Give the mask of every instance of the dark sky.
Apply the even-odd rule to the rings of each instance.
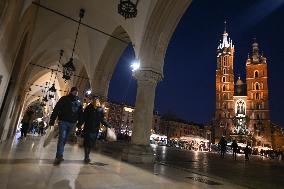
[[[234,61],[235,79],[240,73],[243,80],[245,77],[245,63],[247,56],[251,51],[251,46],[254,37],[259,44],[261,50],[267,58],[268,65],[269,87],[269,93],[271,120],[276,123],[284,127],[284,102],[283,93],[284,47],[284,0],[220,0],[216,1],[208,0],[195,0],[184,14],[173,35],[167,50],[164,69],[164,80],[159,83],[156,91],[155,108],[161,114],[168,112],[174,113],[179,117],[186,120],[201,123],[205,123],[209,121],[213,118],[215,109],[215,81],[216,59],[216,50],[224,30],[224,20],[227,19],[227,31],[235,46],[235,56]],[[131,78],[131,70],[129,66],[134,57],[133,49],[130,45],[124,52],[120,59],[110,84],[109,95],[109,99],[130,104],[135,104],[136,90],[136,81]]]

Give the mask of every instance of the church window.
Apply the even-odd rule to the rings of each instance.
[[[260,85],[261,84],[257,83],[255,85],[255,90],[260,90]]]
[[[259,100],[260,98],[260,97],[259,93],[256,93],[256,99]]]
[[[255,71],[254,76],[256,78],[260,77],[259,76],[259,72],[257,71]]]
[[[246,111],[246,105],[244,101],[242,100],[240,100],[236,102],[235,109],[236,114],[243,114],[244,115]]]
[[[224,77],[222,78],[223,82],[226,82],[226,78]]]

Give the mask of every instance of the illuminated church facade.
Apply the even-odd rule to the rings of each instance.
[[[216,122],[214,127],[215,131],[215,142],[218,142],[223,135],[229,140],[235,139],[241,142],[254,146],[264,146],[271,147],[271,127],[269,111],[268,90],[267,60],[263,55],[259,53],[259,45],[255,41],[252,45],[252,53],[248,57],[246,61],[246,74],[245,83],[239,76],[235,83],[234,66],[234,46],[232,41],[228,36],[226,29],[225,29],[222,40],[217,49],[216,89],[216,107],[215,118]]]

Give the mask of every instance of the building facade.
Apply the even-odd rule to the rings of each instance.
[[[254,146],[264,146],[271,147],[272,143],[271,132],[271,126],[269,113],[268,90],[268,83],[267,62],[265,57],[259,53],[259,48],[258,43],[254,42],[252,45],[252,53],[248,57],[246,63],[246,82],[243,82],[239,76],[235,83],[234,68],[234,55],[235,49],[232,41],[228,36],[226,29],[223,35],[223,39],[217,49],[216,89],[216,101],[215,124],[215,142],[218,142],[223,135],[229,140],[236,139],[240,142],[248,143]]]
[[[209,126],[204,125],[186,121],[172,116],[166,116],[168,115],[161,117],[160,122],[159,133],[165,135],[169,139],[178,139],[182,137],[189,136],[195,136],[204,138],[210,141],[211,141],[211,127]]]
[[[105,106],[106,114],[106,118],[110,124],[114,127],[114,128],[116,132],[117,133],[125,134],[131,137],[133,128],[134,120],[134,116],[135,108],[132,106],[120,103],[114,102],[106,102]],[[157,132],[159,128],[160,121],[160,117],[157,112],[153,112],[152,127],[153,132]]]

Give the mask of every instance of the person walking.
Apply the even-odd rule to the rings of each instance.
[[[50,126],[54,126],[55,121],[58,117],[59,136],[58,139],[56,156],[54,161],[54,165],[57,165],[61,163],[64,159],[63,160],[64,147],[67,140],[71,131],[72,131],[77,122],[83,114],[82,102],[80,100],[78,96],[78,91],[77,87],[72,87],[69,94],[66,96],[61,97],[55,106],[50,118],[49,125]]]
[[[238,145],[236,141],[237,140],[233,140],[233,143],[232,141],[231,147],[233,151],[233,156],[235,160],[236,160],[238,149]]]
[[[26,138],[27,134],[29,130],[29,129],[32,119],[34,113],[33,110],[29,109],[29,111],[28,109],[26,113],[25,113],[21,122],[22,123],[21,130],[21,135],[20,139]]]
[[[248,146],[249,145],[247,145],[244,150],[245,158],[246,162],[247,161],[249,160],[249,156],[250,150]]]
[[[227,141],[226,140],[224,136],[222,136],[222,138],[220,140],[219,144],[221,148],[221,158],[224,158],[224,156],[226,152]]]
[[[91,149],[94,148],[97,137],[99,132],[100,127],[100,123],[107,127],[111,129],[111,125],[105,120],[104,115],[104,109],[101,104],[100,100],[98,96],[94,96],[93,99],[92,103],[91,103],[85,108],[82,119],[77,125],[77,126],[80,130],[82,126],[84,123],[83,133],[84,143],[83,141],[85,155],[84,160],[85,163],[89,163],[91,161],[90,156]]]

